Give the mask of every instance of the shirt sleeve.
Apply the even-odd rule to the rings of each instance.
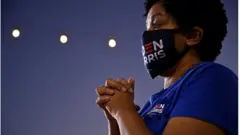
[[[185,87],[181,93],[180,92],[179,98],[176,104],[171,113],[170,118],[175,117],[190,117],[206,121],[219,127],[227,133],[233,134],[237,134],[238,112],[237,107],[238,109],[238,80],[235,74],[228,69],[222,66],[212,66],[207,69],[199,75],[199,77],[194,80],[190,83],[186,89]]]

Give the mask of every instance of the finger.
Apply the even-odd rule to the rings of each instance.
[[[113,89],[119,90],[124,92],[127,91],[127,88],[123,85],[115,80],[111,79],[107,79],[105,83],[105,86],[109,87]]]
[[[128,92],[132,93],[133,91],[130,85],[127,80],[126,80],[123,78],[119,78],[118,81],[119,82],[123,85],[128,89]]]
[[[119,82],[123,85],[127,87],[131,87],[128,85],[128,81],[123,78],[119,78],[118,81]]]
[[[132,76],[131,78],[129,78],[128,82],[130,86],[132,89],[133,91],[135,87],[135,80]]]
[[[100,96],[96,99],[96,103],[101,107],[110,100],[110,96]]]
[[[111,95],[111,96],[115,94],[115,90],[102,86],[101,86],[97,88],[96,87],[96,92],[98,96],[107,95]]]

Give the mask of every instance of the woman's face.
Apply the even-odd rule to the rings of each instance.
[[[167,13],[161,4],[162,3],[157,3],[153,5],[149,12],[147,16],[146,23],[147,32],[148,31],[158,30],[165,29],[176,29],[177,27],[176,20],[175,22],[174,18]],[[183,51],[186,45],[186,39],[184,35],[182,34],[175,34],[175,46],[177,51],[179,52]]]

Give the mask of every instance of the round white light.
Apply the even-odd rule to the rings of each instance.
[[[18,38],[20,35],[20,31],[18,29],[14,29],[12,32],[12,34],[14,38]]]
[[[113,47],[112,48],[116,46],[116,41],[114,39],[110,39],[109,42],[109,47]]]
[[[65,35],[61,35],[60,38],[60,42],[64,44],[67,43],[68,39],[69,38]]]

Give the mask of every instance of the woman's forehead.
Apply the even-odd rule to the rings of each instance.
[[[150,18],[156,14],[162,15],[162,16],[166,15],[165,9],[163,7],[161,3],[157,3],[153,5],[149,11],[147,17],[151,17]]]
[[[167,15],[167,14],[164,9],[160,3],[156,3],[158,4],[154,4],[149,11],[146,19],[147,22],[154,19],[156,17],[160,17],[158,16],[162,17],[166,17]]]

